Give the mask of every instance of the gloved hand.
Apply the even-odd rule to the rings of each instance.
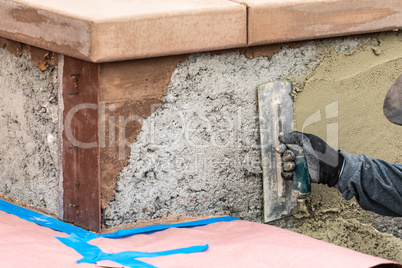
[[[281,143],[279,151],[282,157],[282,166],[283,170],[282,175],[285,179],[292,179],[293,175],[293,171],[295,166],[293,162],[294,158],[294,153],[290,145],[292,144],[296,144],[302,147],[307,163],[308,170],[311,182],[326,184],[331,187],[335,185],[338,181],[340,172],[342,168],[344,158],[339,152],[330,147],[327,143],[317,136],[310,134],[303,133],[295,131],[278,138]]]

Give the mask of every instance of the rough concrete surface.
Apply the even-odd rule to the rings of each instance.
[[[57,214],[58,206],[57,148],[57,67],[49,67],[44,71],[40,71],[38,67],[31,62],[31,55],[25,50],[19,58],[5,49],[0,48],[0,135],[1,139],[0,148],[0,193],[3,198],[19,201],[25,204],[42,209],[50,213]]]
[[[272,62],[261,56],[251,60],[238,53],[232,53],[212,56],[208,53],[192,55],[187,61],[178,65],[172,76],[169,91],[165,98],[164,108],[159,109],[143,122],[143,128],[131,148],[131,160],[120,175],[116,188],[116,195],[106,212],[105,224],[109,226],[160,217],[173,214],[201,215],[205,214],[216,215],[229,211],[235,216],[251,220],[262,220],[262,188],[259,145],[256,85],[272,80],[286,77],[291,73],[298,79],[303,76],[308,69],[305,65],[316,66],[319,61],[312,43],[302,48],[294,50],[285,49],[274,56]]]
[[[386,44],[398,42],[391,34],[377,39],[359,39],[355,38],[309,42],[297,48],[284,47],[270,58],[262,56],[250,59],[237,52],[231,52],[211,55],[207,53],[191,55],[187,61],[179,64],[172,76],[165,102],[154,114],[144,120],[142,130],[132,145],[129,163],[120,174],[115,196],[103,216],[103,224],[108,227],[127,223],[161,218],[171,215],[186,215],[190,216],[231,214],[236,217],[259,222],[263,220],[262,189],[258,127],[256,89],[259,84],[278,79],[288,79],[294,82],[294,95],[298,105],[307,106],[315,105],[307,96],[304,103],[301,97],[309,92],[308,85],[315,73],[324,72],[331,78],[332,67],[323,68],[338,57],[349,59],[355,55],[369,51],[377,57]],[[271,224],[287,228],[349,248],[401,262],[401,240],[394,236],[399,236],[400,222],[394,218],[375,216],[360,209],[356,202],[343,200],[336,189],[314,185],[313,194],[307,203],[303,213],[277,221]],[[348,71],[343,74],[352,77],[354,68],[359,69],[361,65],[347,66],[355,61],[351,61],[338,66]],[[340,135],[345,135],[346,140],[357,134],[357,130],[346,135],[341,128],[349,122],[339,122]],[[345,87],[342,93],[347,96],[356,89]],[[367,147],[355,147],[362,153]],[[338,122],[338,118],[332,118],[330,123]],[[371,110],[375,104],[369,104]],[[321,91],[328,90],[322,86]],[[337,87],[344,87],[342,83]]]

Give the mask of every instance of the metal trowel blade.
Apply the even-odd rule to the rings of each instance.
[[[278,136],[293,131],[293,125],[294,116],[293,107],[293,101],[291,96],[292,88],[291,82],[285,81],[276,81],[260,85],[258,88],[258,98],[259,112],[260,130],[261,150],[263,174],[264,202],[264,218],[265,222],[276,220],[293,214],[297,212],[297,201],[292,195],[292,182],[284,180],[281,176],[281,161],[280,156],[274,149],[279,145]]]

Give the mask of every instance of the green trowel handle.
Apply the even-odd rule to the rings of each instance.
[[[295,174],[293,180],[293,184],[292,195],[300,202],[304,202],[307,196],[310,194],[311,190],[310,178],[308,172],[307,164],[306,160],[304,156],[296,156],[295,161],[294,159],[295,165]]]

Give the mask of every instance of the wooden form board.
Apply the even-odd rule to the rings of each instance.
[[[99,68],[98,64],[90,63],[65,56],[61,58],[62,66],[58,65],[62,70],[61,94],[62,98],[60,101],[62,110],[60,113],[63,122],[61,131],[62,139],[61,151],[62,159],[62,200],[62,216],[63,220],[84,228],[95,231],[100,231],[101,216],[100,203],[99,160],[99,123],[98,116],[99,94]]]
[[[114,194],[115,185],[120,173],[127,164],[131,145],[140,131],[142,124],[142,118],[149,116],[160,106],[166,93],[171,75],[179,62],[186,59],[186,55],[100,64],[88,62],[62,55],[59,60],[60,94],[59,98],[60,108],[59,114],[61,119],[59,125],[61,158],[60,210],[60,218],[87,229],[97,231],[101,230],[101,218],[102,210],[106,209]]]

